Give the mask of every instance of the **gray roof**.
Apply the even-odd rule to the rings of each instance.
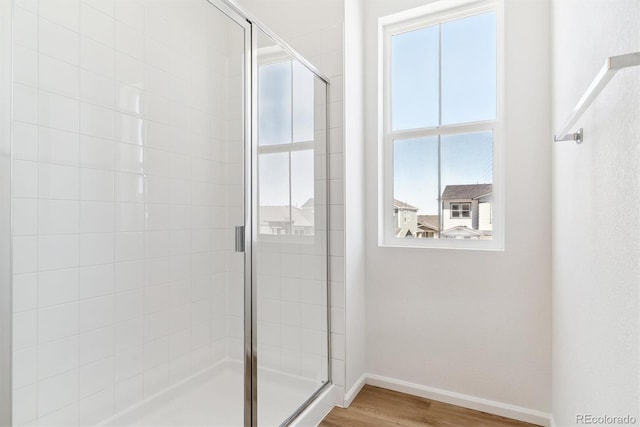
[[[394,208],[402,209],[407,210],[411,210],[418,211],[418,208],[411,205],[405,202],[394,199]]]
[[[294,226],[313,227],[314,225],[313,212],[305,211],[296,207],[291,207],[291,212],[289,206],[260,206],[259,211],[259,218],[261,224],[289,222],[290,218],[290,211],[292,216]]]
[[[311,209],[315,207],[315,201],[313,197],[311,198],[310,198],[300,207],[303,209]]]
[[[418,226],[424,226],[432,229],[437,230],[439,229],[438,225],[439,217],[438,215],[418,215],[417,218]]]
[[[477,199],[492,193],[492,184],[472,184],[468,185],[449,185],[445,187],[442,197],[442,199]]]
[[[459,225],[442,231],[441,236],[444,237],[467,236],[473,237],[474,236],[481,236],[484,234],[478,230],[474,230],[465,226]]]

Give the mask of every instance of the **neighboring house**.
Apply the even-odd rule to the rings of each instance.
[[[450,185],[446,186],[442,195],[442,238],[473,239],[484,239],[491,238],[492,232],[492,184],[473,184],[469,185]]]
[[[437,238],[439,235],[439,228],[438,223],[439,219],[438,215],[417,215],[417,229],[418,227],[417,237],[422,238]]]
[[[439,227],[438,226],[438,215],[417,215],[418,208],[411,205],[405,202],[394,199],[394,215],[395,233],[396,237],[434,238],[438,236]]]
[[[301,208],[293,206],[260,206],[259,213],[259,233],[263,235],[290,235],[303,236],[314,235],[314,220],[315,210],[314,199],[310,198]]]
[[[492,184],[472,184],[470,185],[449,185],[445,187],[442,196],[442,213],[441,218],[437,215],[418,215],[418,208],[400,200],[394,199],[394,221],[396,237],[474,239],[479,240],[492,238]]]
[[[418,208],[401,201],[394,199],[394,215],[395,235],[398,237],[417,237],[418,231],[417,216]]]

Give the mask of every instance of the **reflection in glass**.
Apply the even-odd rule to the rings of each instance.
[[[258,75],[259,82],[258,99],[259,146],[290,143],[291,139],[292,108],[291,103],[291,61],[260,65]]]
[[[258,64],[260,76],[259,85],[268,87],[258,89],[261,96],[258,108],[261,121],[258,146],[259,232],[256,247],[257,268],[256,305],[258,367],[257,378],[258,404],[258,425],[280,425],[328,380],[327,277],[326,191],[324,182],[326,159],[326,85],[284,51],[278,48],[268,36],[258,31]],[[263,68],[273,67],[266,73]]]
[[[306,150],[291,153],[291,188],[292,210],[292,233],[297,236],[314,235],[314,215],[315,210],[314,189],[314,154],[313,150]]]
[[[293,143],[300,142],[313,141],[314,137],[314,106],[315,76],[305,67],[297,61],[293,61],[293,124]]]
[[[291,215],[289,203],[289,153],[274,153],[272,154],[259,154],[259,161],[258,195],[259,199],[259,222],[260,234],[270,234],[281,235],[290,234],[290,215]]]

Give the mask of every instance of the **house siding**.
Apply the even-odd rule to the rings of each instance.
[[[446,200],[443,204],[443,212],[442,219],[444,231],[457,226],[464,226],[473,229],[478,229],[479,218],[478,217],[478,200],[460,199],[454,199],[450,200]],[[452,218],[450,206],[453,203],[471,203],[471,218]]]

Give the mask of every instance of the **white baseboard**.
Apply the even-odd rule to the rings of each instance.
[[[348,408],[366,383],[367,379],[367,375],[363,374],[356,382],[350,390],[345,394],[343,407]]]
[[[549,417],[549,427],[556,427],[556,424],[554,418],[552,414],[550,414]]]
[[[366,384],[380,387],[417,396],[463,407],[488,413],[535,424],[541,425],[545,427],[551,427],[554,425],[552,419],[551,414],[526,408],[453,392],[373,374],[366,374]]]

